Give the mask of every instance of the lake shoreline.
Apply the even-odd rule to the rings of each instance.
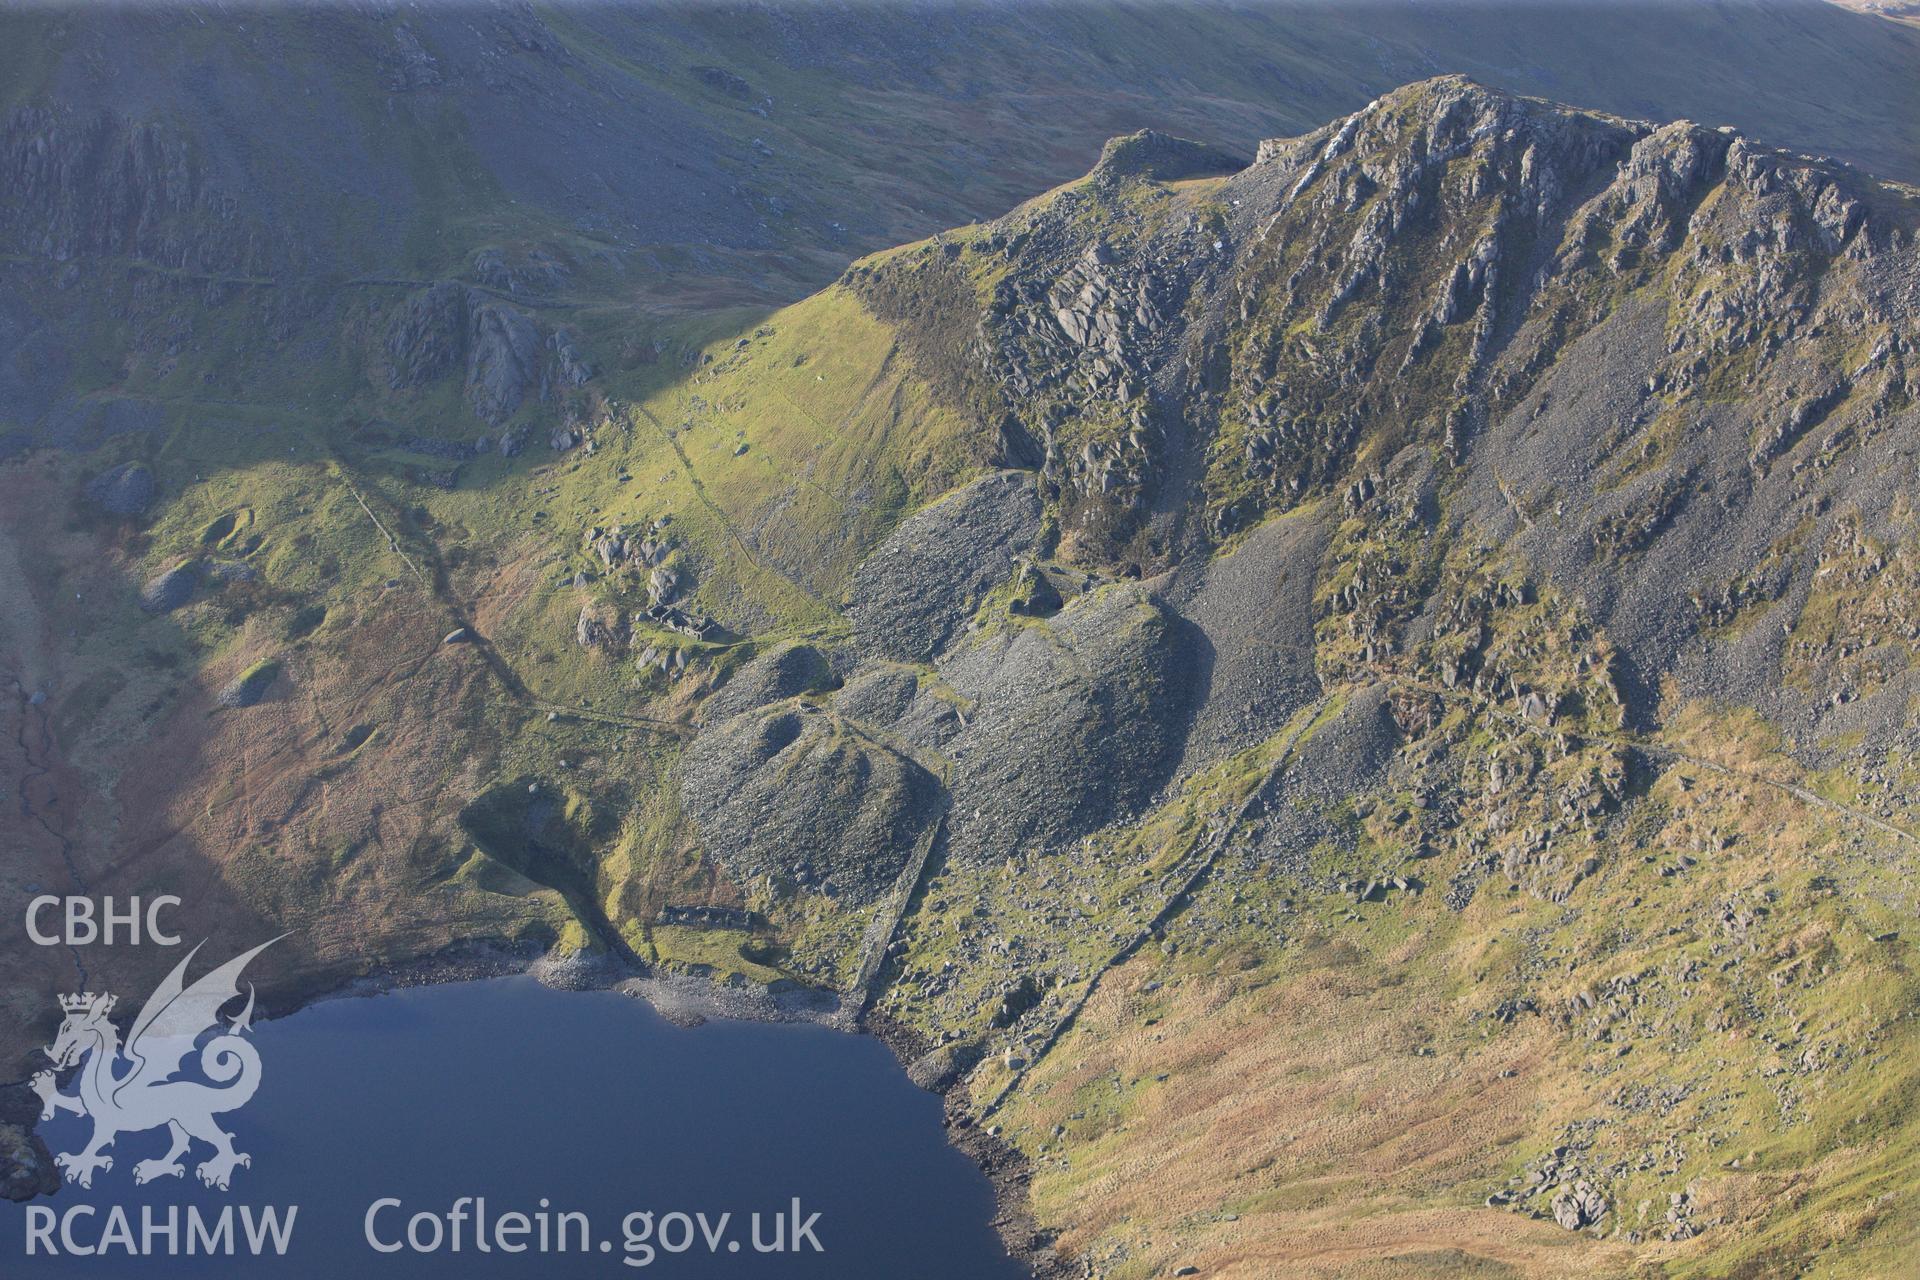
[[[1036,1280],[1066,1280],[1078,1272],[1052,1248],[1052,1236],[1043,1230],[1032,1213],[1029,1191],[1032,1174],[1031,1163],[1017,1148],[984,1130],[968,1111],[965,1071],[940,1088],[929,1090],[943,1097],[946,1140],[981,1169],[992,1187],[997,1210],[992,1224],[1010,1254],[1031,1272]],[[871,1035],[885,1045],[905,1072],[937,1047],[918,1032],[883,1016],[869,1013],[862,1021],[860,1033]]]
[[[306,989],[282,990],[266,1007],[266,1018],[276,1020],[331,1001],[374,996],[394,991],[526,975],[560,991],[614,991],[646,1003],[670,1023],[689,1028],[712,1018],[754,1022],[806,1022],[876,1039],[888,1049],[901,1073],[935,1047],[912,1029],[878,1015],[850,1013],[838,993],[797,983],[777,989],[754,983],[730,984],[705,975],[659,970],[638,970],[610,955],[580,955],[559,960],[537,945],[516,946],[490,941],[458,942],[436,953]],[[983,1130],[967,1111],[964,1078],[927,1089],[942,1097],[944,1139],[982,1171],[992,1189],[996,1212],[991,1223],[1007,1252],[1038,1280],[1064,1280],[1072,1273],[1032,1215],[1029,1201],[1030,1163],[1016,1148]],[[0,1182],[7,1200],[24,1201],[57,1194],[62,1186],[52,1164],[51,1153],[36,1132],[39,1101],[23,1081],[0,1086],[0,1125],[21,1127],[31,1151],[5,1151],[11,1176]]]

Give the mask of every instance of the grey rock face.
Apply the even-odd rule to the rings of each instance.
[[[938,781],[913,761],[861,735],[829,713],[802,706],[784,705],[733,717],[703,730],[693,741],[682,763],[681,799],[707,847],[736,882],[744,884],[767,879],[819,890],[855,906],[875,900],[889,889],[912,853],[916,839],[938,811]]]
[[[16,250],[63,262],[89,255],[163,262],[184,270],[259,275],[278,275],[300,257],[284,229],[274,230],[246,216],[226,192],[216,190],[191,140],[176,128],[91,109],[84,112],[40,106],[11,110],[0,133],[0,147],[9,175],[9,199],[0,211],[0,233]]]
[[[466,398],[476,414],[497,428],[530,398],[545,398],[554,382],[570,387],[582,386],[593,374],[589,364],[566,334],[547,334],[524,312],[459,282],[443,281],[413,293],[391,318],[385,340],[389,385],[395,389],[418,386],[463,369]]]
[[[420,385],[457,368],[465,347],[469,290],[456,282],[444,281],[410,295],[390,322],[385,346],[389,362],[389,384],[395,389]]]
[[[908,517],[854,572],[846,609],[862,645],[899,661],[926,662],[944,649],[981,594],[1010,575],[1012,557],[1034,546],[1042,509],[1028,476],[1004,471],[975,481]]]
[[[760,655],[744,665],[706,703],[706,715],[710,721],[739,714],[825,687],[831,679],[826,659],[819,650],[804,644],[783,645]]]
[[[1048,624],[1029,626],[956,655],[947,673],[957,689],[977,702],[968,724],[953,740],[951,847],[958,856],[993,860],[1013,852],[1056,845],[1141,808],[1169,773],[1186,725],[1191,689],[1190,633],[1183,621],[1140,591],[1112,586],[1076,601]]]
[[[567,333],[555,331],[548,340],[548,346],[553,355],[558,378],[565,386],[576,387],[582,386],[593,376],[594,368]]]
[[[195,562],[188,561],[156,575],[145,584],[140,595],[140,606],[146,612],[156,614],[167,613],[184,605],[191,599],[199,577],[199,568]]]
[[[132,516],[144,512],[151,503],[156,493],[156,483],[151,471],[142,463],[131,462],[121,464],[102,473],[86,485],[86,497],[99,509],[116,516]]]
[[[538,329],[525,314],[507,304],[489,301],[472,306],[466,380],[467,395],[478,415],[496,425],[506,420],[539,385],[541,344]]]

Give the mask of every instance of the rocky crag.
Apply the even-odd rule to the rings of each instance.
[[[848,575],[846,644],[828,656],[845,692],[794,693],[927,757],[948,791],[934,858],[885,941],[879,1008],[964,1064],[970,1112],[1034,1161],[1033,1196],[1100,1274],[1143,1275],[1192,1255],[1212,1274],[1252,1274],[1341,1234],[1285,1203],[1310,1168],[1278,1131],[1237,1135],[1245,1170],[1225,1173],[1206,1153],[1230,1115],[1260,1110],[1293,1071],[1366,1092],[1394,1078],[1341,1050],[1341,1025],[1409,1063],[1385,1115],[1451,1110],[1399,1185],[1432,1219],[1370,1193],[1337,1201],[1398,1249],[1439,1248],[1560,1275],[1558,1233],[1579,1232],[1581,1268],[1761,1266],[1831,1248],[1870,1261],[1906,1228],[1833,1234],[1806,1219],[1794,1185],[1847,1200],[1839,1164],[1912,1160],[1906,1123],[1852,1112],[1905,1040],[1896,918],[1912,897],[1916,838],[1890,786],[1911,759],[1915,605],[1899,587],[1915,533],[1903,485],[1917,445],[1915,193],[1829,161],[1771,150],[1727,130],[1606,118],[1442,78],[1396,92],[1308,136],[1265,143],[1250,165],[1159,136],[1117,140],[1088,178],[1003,218],[855,266],[839,286],[888,323],[939,399],[972,421],[995,474],[918,511]],[[1399,987],[1395,1006],[1291,1013],[1270,1000],[1332,982]],[[1192,1191],[1179,1227],[1129,1185],[1146,1167]],[[1362,1164],[1374,1155],[1321,1113],[1292,1121]],[[1873,1124],[1880,1154],[1843,1155],[1816,1135]],[[1499,1115],[1528,1117],[1491,1147],[1444,1135]],[[1443,1103],[1449,1074],[1487,1072],[1486,1098]],[[694,749],[763,760],[765,735],[726,749],[709,725]],[[722,861],[730,822],[694,817]],[[874,893],[899,872],[876,859]]]

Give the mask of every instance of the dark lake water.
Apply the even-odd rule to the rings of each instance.
[[[938,1098],[914,1088],[879,1042],[810,1025],[714,1021],[690,1030],[671,1025],[642,1002],[614,993],[556,993],[524,977],[327,1001],[254,1030],[264,1070],[256,1098],[221,1121],[253,1159],[225,1193],[202,1188],[191,1172],[206,1148],[189,1155],[187,1177],[134,1185],[133,1163],[165,1151],[162,1131],[122,1135],[90,1192],[69,1186],[42,1207],[96,1206],[99,1217],[78,1222],[76,1241],[99,1244],[110,1206],[123,1205],[137,1238],[145,1205],[163,1220],[166,1206],[197,1207],[209,1223],[223,1207],[299,1206],[285,1257],[26,1257],[27,1206],[0,1205],[0,1275],[203,1277],[670,1277],[869,1280],[1014,1280],[1027,1274],[1005,1255],[989,1224],[994,1208],[986,1178],[944,1140]],[[585,1252],[476,1253],[470,1214],[459,1253],[449,1251],[446,1213],[462,1197],[484,1197],[490,1221],[516,1210],[529,1215],[529,1234],[504,1238],[533,1244],[543,1197],[552,1241],[561,1210],[587,1214],[592,1238]],[[383,1243],[403,1241],[413,1213],[439,1215],[440,1251],[377,1253],[364,1238],[368,1206],[385,1197],[402,1201],[374,1219]],[[684,1235],[671,1213],[732,1216],[711,1247],[695,1220],[686,1252],[668,1252]],[[41,1127],[53,1151],[78,1149],[91,1123],[65,1115]],[[622,1223],[635,1211],[653,1211],[652,1252],[628,1245]],[[771,1245],[776,1217],[791,1252],[756,1252],[755,1212],[760,1245]],[[792,1232],[796,1196],[818,1244]],[[569,1222],[567,1244],[579,1245],[578,1222]]]

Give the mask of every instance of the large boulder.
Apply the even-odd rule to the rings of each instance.
[[[785,704],[741,714],[704,728],[691,744],[682,762],[682,802],[708,849],[739,884],[767,878],[821,891],[853,906],[872,902],[887,892],[905,866],[921,833],[938,811],[939,783],[915,761],[859,734],[833,714],[802,704]]]
[[[907,1074],[914,1084],[930,1092],[944,1093],[953,1088],[982,1058],[982,1049],[977,1043],[964,1041],[938,1046],[915,1060],[908,1068]]]
[[[582,649],[612,653],[624,648],[628,639],[628,623],[622,611],[607,602],[589,601],[583,605],[576,623],[575,640]]]
[[[1029,474],[1001,471],[960,488],[908,517],[854,572],[845,609],[862,646],[899,661],[926,662],[942,651],[969,617],[982,594],[1011,575],[1014,557],[1032,548],[1040,527],[1041,507]]]

